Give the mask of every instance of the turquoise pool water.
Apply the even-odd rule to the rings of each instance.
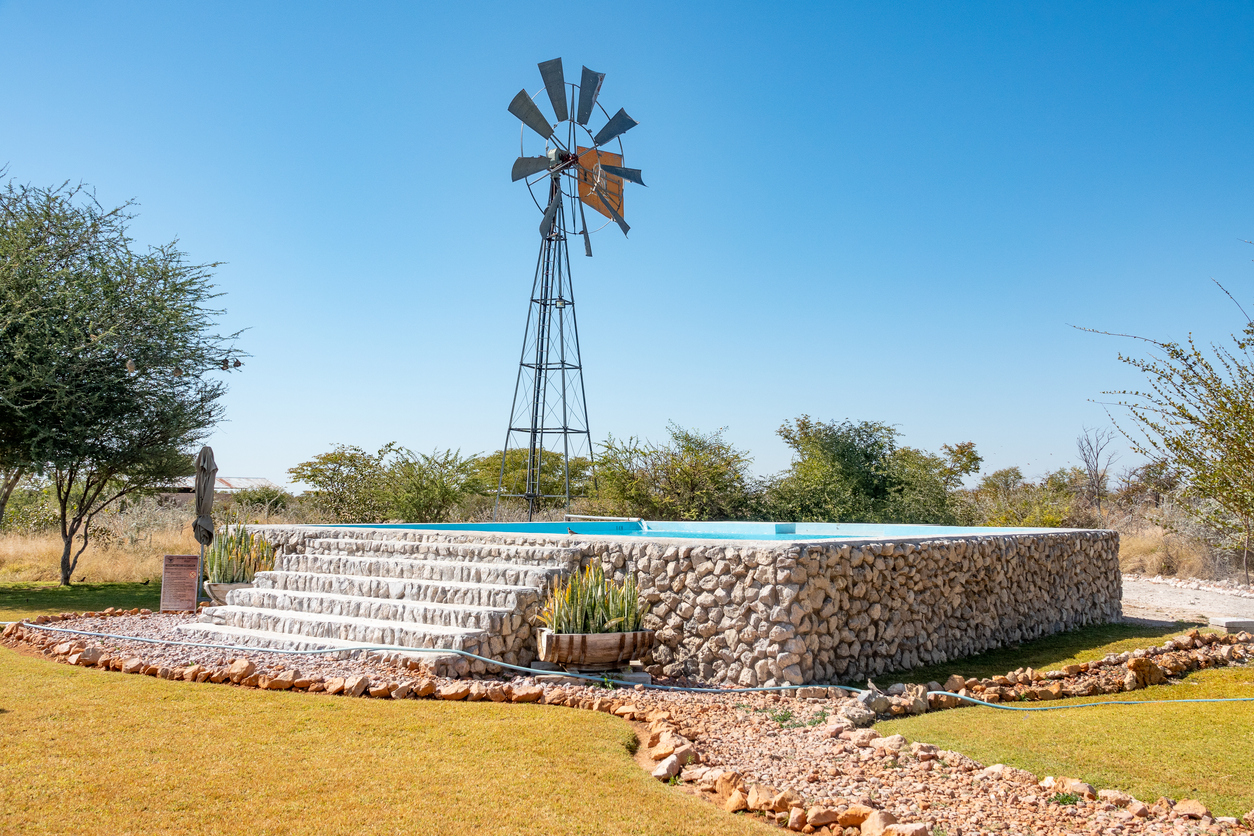
[[[984,536],[1000,534],[1023,534],[1047,532],[1051,529],[838,523],[712,522],[692,522],[625,520],[572,520],[565,522],[406,524],[349,525],[333,526],[339,528],[355,527],[393,529],[415,529],[439,531],[468,531],[585,535],[592,536],[620,536],[725,540],[823,540],[963,536]]]

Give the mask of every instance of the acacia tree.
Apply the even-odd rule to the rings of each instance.
[[[140,250],[129,237],[130,203],[106,211],[84,187],[42,188],[9,184],[0,193],[0,449],[2,467],[47,475],[55,489],[63,544],[60,568],[61,583],[67,586],[89,540],[94,517],[121,497],[167,485],[192,471],[190,453],[221,416],[225,384],[209,372],[236,367],[235,336],[214,333],[212,265],[191,264],[176,243]]]
[[[386,489],[387,475],[386,458],[396,450],[396,444],[387,444],[374,455],[357,446],[340,444],[328,453],[319,454],[308,461],[300,463],[288,471],[293,480],[312,486],[311,494],[315,501],[338,522],[358,524],[380,522],[388,518],[389,500]]]
[[[1149,346],[1148,357],[1119,354],[1120,360],[1146,374],[1148,389],[1106,392],[1121,397],[1117,405],[1126,409],[1139,434],[1131,434],[1120,428],[1136,452],[1166,464],[1184,479],[1193,493],[1214,503],[1233,520],[1243,535],[1242,562],[1247,585],[1249,581],[1249,558],[1254,519],[1254,356],[1254,322],[1234,300],[1247,322],[1240,336],[1232,335],[1231,348],[1212,344],[1208,352],[1199,347],[1191,334],[1183,344],[1130,335],[1095,332],[1134,340]],[[1232,523],[1216,513],[1210,522],[1226,527]]]

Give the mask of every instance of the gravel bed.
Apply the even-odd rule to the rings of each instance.
[[[254,647],[240,646],[234,650],[158,644],[109,638],[97,638],[64,633],[65,641],[80,640],[98,645],[113,655],[137,656],[152,664],[177,668],[198,664],[208,668],[226,667],[236,658],[247,657],[263,672],[292,667],[311,677],[347,677],[360,674],[379,676],[385,671],[394,671],[397,665],[375,655],[364,655],[351,659],[336,659],[331,655],[281,653]],[[186,632],[176,629],[181,624],[195,623],[196,618],[190,614],[156,613],[149,615],[128,615],[104,617],[81,617],[65,622],[45,625],[50,628],[66,628],[84,631],[167,641],[195,641]]]

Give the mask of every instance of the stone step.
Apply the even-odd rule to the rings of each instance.
[[[545,588],[564,569],[554,566],[520,565],[493,561],[473,562],[433,559],[411,559],[406,557],[329,555],[319,554],[288,554],[277,557],[275,571],[350,576],[370,577],[425,581]]]
[[[233,647],[295,651],[300,650],[322,650],[343,648],[340,652],[321,654],[295,655],[291,656],[291,666],[299,669],[307,662],[324,659],[341,660],[366,656],[396,663],[412,660],[423,663],[438,676],[462,676],[473,670],[479,672],[496,669],[449,652],[421,652],[415,647],[412,652],[387,650],[381,651],[365,651],[354,649],[362,643],[330,638],[311,638],[299,635],[288,635],[225,625],[195,622],[178,625],[177,629],[187,634],[186,639]]]
[[[255,581],[258,588],[413,601],[506,609],[512,611],[526,608],[539,600],[540,590],[533,586],[462,582],[446,580],[431,581],[383,578],[353,575],[332,575],[309,572],[272,571],[257,574]]]
[[[233,591],[229,600],[231,606],[287,612],[379,621],[391,621],[441,627],[488,631],[493,634],[510,635],[521,627],[523,618],[512,609],[446,604],[386,598],[374,598],[318,592],[309,592],[258,587]]]
[[[577,564],[582,553],[580,548],[544,546],[525,546],[490,543],[431,541],[418,542],[401,539],[321,538],[306,541],[306,554],[345,556],[371,555],[408,557],[415,559],[454,559],[466,561],[479,561],[508,562],[519,565],[549,566],[568,569]]]
[[[230,627],[268,635],[271,641],[304,642],[320,646],[329,641],[425,648],[458,649],[478,653],[487,646],[489,636],[481,629],[424,624],[412,622],[357,618],[335,615],[273,610],[231,605],[204,609],[198,620],[203,626]]]

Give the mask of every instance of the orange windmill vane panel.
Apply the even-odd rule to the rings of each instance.
[[[597,185],[614,210],[620,217],[624,216],[623,205],[624,184],[621,177],[603,171],[600,165],[622,166],[623,159],[621,155],[591,148],[577,147],[576,152],[579,159],[579,179],[578,186],[579,198],[585,205],[612,220],[612,215],[593,187]]]

